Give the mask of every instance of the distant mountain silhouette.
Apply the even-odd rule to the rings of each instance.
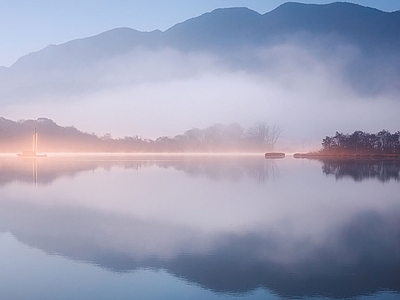
[[[368,51],[373,49],[386,50],[400,50],[400,11],[389,13],[354,4],[339,2],[325,5],[303,4],[290,2],[282,5],[272,11],[262,15],[247,8],[231,8],[217,9],[213,11],[177,24],[164,32],[159,31],[143,32],[128,28],[116,28],[92,37],[78,39],[59,45],[51,45],[40,51],[23,56],[10,68],[54,67],[66,62],[69,58],[77,64],[87,63],[98,59],[126,53],[139,46],[147,47],[153,49],[159,47],[167,46],[181,50],[208,50],[213,51],[218,48],[240,48],[246,45],[266,45],[288,36],[300,33],[306,33],[314,35],[334,35],[346,42],[360,46],[363,50]]]
[[[31,53],[20,58],[16,63],[12,65],[10,69],[17,70],[49,69],[66,68],[74,69],[75,68],[89,67],[100,60],[105,59],[109,59],[115,56],[126,53],[139,46],[145,46],[150,48],[155,47],[160,45],[162,31],[144,32],[140,32],[136,30],[128,28],[117,28],[105,32],[95,36],[70,41],[60,45],[50,45],[40,51]]]
[[[278,34],[285,34],[303,31],[313,34],[335,34],[339,36],[349,43],[359,45],[363,50],[368,51],[375,49],[383,50],[388,49],[399,49],[400,43],[398,37],[400,33],[400,11],[392,13],[388,13],[354,4],[342,2],[338,2],[330,4],[324,5],[289,3],[284,4],[275,10],[264,15],[264,27],[268,32]]]
[[[244,45],[258,44],[259,40],[257,34],[258,29],[262,23],[262,15],[256,12],[246,8],[227,8],[225,9],[217,9],[209,13],[204,14],[198,17],[190,19],[182,23],[176,25],[164,32],[168,44],[183,50],[209,50],[214,51],[219,49],[234,48],[240,47]]]
[[[388,13],[354,4],[340,2],[324,5],[301,4],[290,2],[262,15],[247,8],[234,8],[218,9],[175,25],[166,31],[141,32],[127,28],[117,28],[91,37],[74,40],[60,45],[51,45],[41,50],[22,57],[9,68],[0,70],[0,96],[3,103],[18,101],[31,101],[33,97],[53,96],[97,91],[107,85],[99,75],[109,72],[112,76],[113,59],[120,58],[119,64],[130,63],[124,56],[131,54],[135,56],[141,55],[133,51],[157,51],[163,49],[171,49],[180,53],[207,53],[217,57],[228,65],[252,71],[263,66],[263,62],[252,56],[252,48],[266,48],[284,43],[292,43],[321,51],[320,60],[338,53],[334,52],[343,45],[354,47],[361,51],[348,62],[346,76],[356,89],[364,93],[376,93],[388,87],[400,89],[400,22],[400,11]],[[100,69],[99,64],[110,61]],[[136,60],[131,67],[135,67]]]
[[[257,13],[246,8],[217,9],[212,12],[176,25],[164,32],[171,41],[196,50],[200,46],[207,48],[214,46],[240,47],[246,44],[255,45],[266,45],[299,33],[305,33],[313,35],[334,35],[348,43],[358,45],[365,51],[390,49],[391,50],[400,49],[400,42],[398,38],[400,34],[400,12],[388,13],[354,4],[338,2],[326,5],[304,4],[290,2],[282,5],[276,9],[263,15]]]

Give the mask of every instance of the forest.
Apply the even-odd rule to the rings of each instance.
[[[144,138],[138,135],[127,136],[123,138],[115,138],[109,133],[99,136],[81,131],[72,126],[68,127],[60,126],[50,119],[44,118],[33,120],[12,121],[0,117],[0,152],[17,152],[30,149],[33,132],[36,128],[39,135],[38,148],[39,152],[140,152],[153,152],[157,153],[166,152],[176,153],[183,152],[263,152],[273,150],[282,132],[282,128],[277,125],[269,125],[265,122],[257,122],[251,127],[246,129],[237,123],[233,123],[226,125],[217,123],[203,129],[193,128],[173,137],[163,136],[153,139]]]
[[[327,153],[366,154],[400,154],[400,131],[392,133],[387,130],[383,130],[373,134],[360,131],[356,131],[351,134],[345,134],[337,132],[333,137],[326,136],[323,140],[321,153]]]

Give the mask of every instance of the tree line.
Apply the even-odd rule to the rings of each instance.
[[[264,152],[273,150],[282,132],[282,128],[277,125],[269,125],[265,122],[257,122],[252,127],[245,129],[237,123],[232,123],[227,125],[215,124],[203,129],[193,128],[173,137],[163,136],[153,139],[144,138],[137,135],[127,136],[123,138],[114,138],[110,133],[100,136],[83,132],[73,127],[63,127],[58,125],[50,119],[44,118],[16,122],[0,118],[0,152],[16,152],[30,149],[32,133],[36,127],[39,134],[39,152],[159,152]]]
[[[201,151],[205,152],[222,151],[268,151],[274,148],[282,130],[278,125],[270,126],[264,122],[259,122],[245,131],[238,123],[232,123],[228,125],[219,124],[215,124],[204,129],[193,128],[183,133],[172,138],[166,137],[161,137],[155,140],[159,148],[165,150],[169,149],[176,150],[180,149],[186,152]]]
[[[360,131],[356,131],[351,134],[345,134],[337,132],[333,137],[326,136],[322,143],[322,152],[337,153],[354,153],[399,154],[400,152],[400,131],[391,134],[388,130],[383,130],[373,134]]]

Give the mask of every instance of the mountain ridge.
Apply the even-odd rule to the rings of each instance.
[[[64,48],[71,52],[78,52],[80,44],[84,43],[104,49],[108,49],[110,54],[124,52],[138,46],[144,46],[152,48],[166,46],[186,50],[198,47],[212,47],[211,42],[220,45],[233,46],[239,39],[243,43],[255,43],[259,45],[260,41],[265,42],[272,35],[293,34],[297,32],[305,31],[314,34],[323,34],[336,33],[347,36],[347,42],[358,42],[365,48],[372,44],[383,43],[384,46],[395,46],[396,50],[400,48],[400,42],[397,38],[400,34],[400,11],[392,12],[384,12],[380,10],[346,2],[336,2],[328,4],[305,4],[293,2],[287,2],[264,14],[242,7],[220,8],[174,25],[165,31],[156,30],[148,32],[142,32],[127,27],[115,28],[89,37],[72,40],[58,45],[50,45],[41,50],[26,55],[17,60],[10,68],[14,68],[24,63],[30,58],[40,53],[46,52],[55,47],[59,49]],[[376,39],[375,43],[365,43],[373,38]],[[113,49],[111,45],[118,45],[121,49]],[[362,32],[362,39],[357,38]],[[342,13],[345,17],[338,18]]]

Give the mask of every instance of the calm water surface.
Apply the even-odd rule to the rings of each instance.
[[[27,160],[3,156],[0,161],[0,299],[260,299],[311,298],[400,299],[400,162],[350,162],[297,160],[289,157],[282,160],[267,160],[261,157],[175,157],[171,156],[149,157],[64,157]]]

